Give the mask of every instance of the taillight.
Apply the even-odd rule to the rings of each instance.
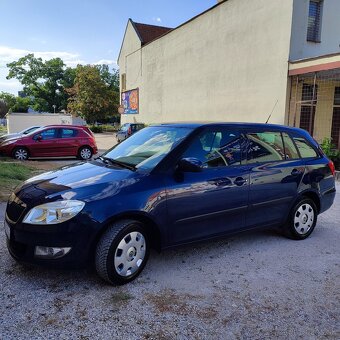
[[[333,176],[335,176],[335,168],[334,163],[330,160],[328,164],[329,167],[331,171]]]
[[[127,132],[129,136],[130,135],[132,134],[132,130],[130,126]]]

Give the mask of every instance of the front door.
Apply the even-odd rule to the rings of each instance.
[[[59,151],[57,146],[58,136],[58,129],[54,128],[51,128],[41,131],[33,136],[33,140],[34,142],[31,146],[30,150],[31,154],[32,158],[33,157],[59,156]]]
[[[229,128],[208,128],[195,137],[181,158],[194,158],[202,161],[202,172],[185,172],[170,174],[167,179],[166,186],[168,217],[169,243],[173,244],[187,242],[198,239],[211,237],[221,234],[243,229],[245,222],[245,215],[248,203],[249,172],[243,162],[243,148],[245,139],[240,133]]]

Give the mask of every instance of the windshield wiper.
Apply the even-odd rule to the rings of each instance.
[[[136,170],[136,167],[134,165],[130,164],[120,161],[107,157],[101,156],[97,157],[102,160],[105,164],[109,163],[120,166],[120,167],[128,169],[134,171]]]

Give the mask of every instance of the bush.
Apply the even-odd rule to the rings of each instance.
[[[91,125],[90,127],[89,125],[90,130],[94,133],[102,133],[103,131],[103,130],[102,126]]]
[[[335,168],[338,170],[340,170],[340,152],[336,147],[335,145],[331,143],[331,138],[324,138],[320,146],[327,157],[334,162]]]

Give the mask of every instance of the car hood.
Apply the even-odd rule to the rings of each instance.
[[[97,200],[113,196],[140,180],[144,175],[141,173],[132,171],[127,169],[117,168],[103,164],[99,161],[92,161],[90,162],[78,163],[68,166],[36,176],[24,182],[22,186],[16,189],[15,194],[19,199],[25,203],[32,205],[41,204],[41,202],[52,201],[60,199],[80,199],[84,201],[88,201]]]
[[[10,134],[4,135],[0,137],[0,141],[3,142],[15,141],[20,138],[22,137],[22,135],[17,133],[12,133],[14,134]]]

